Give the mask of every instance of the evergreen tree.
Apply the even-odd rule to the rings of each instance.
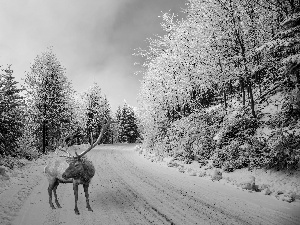
[[[108,127],[107,128],[105,134],[104,133],[102,143],[112,143],[113,139],[112,141],[113,131],[111,125]],[[111,111],[109,103],[105,95],[104,97],[104,105],[103,109],[104,113],[106,119],[108,119],[112,120],[111,115]]]
[[[86,133],[88,137],[91,137],[91,133],[93,136],[93,140],[98,137],[102,127],[104,121],[108,120],[110,117],[111,109],[110,111],[110,106],[106,97],[106,96],[102,95],[101,90],[101,89],[97,83],[94,83],[92,87],[86,92],[85,91],[83,99],[84,98],[86,110],[85,115],[87,119],[86,120]],[[101,141],[101,143],[111,143],[111,137],[112,133],[110,127],[108,127],[105,132]],[[90,138],[89,143],[91,140]]]
[[[120,143],[121,141],[121,137],[120,133],[121,131],[120,127],[122,114],[122,110],[120,106],[118,106],[115,116],[117,123],[114,127],[115,129],[113,134],[114,136],[115,141]]]
[[[24,105],[23,101],[23,97],[19,96],[22,89],[17,88],[17,83],[14,79],[13,75],[13,71],[9,67],[6,69],[2,69],[0,75],[0,113],[1,117],[0,124],[0,156],[6,155],[10,155],[15,156],[17,153],[18,144],[18,140],[22,135],[22,130],[23,124],[21,123],[23,114],[22,111]]]
[[[71,117],[72,111],[70,108],[70,103],[73,93],[72,87],[65,74],[65,70],[61,65],[54,53],[50,50],[44,52],[36,57],[25,79],[26,99],[27,110],[26,111],[27,117],[26,125],[28,126],[28,130],[32,130],[32,135],[36,136],[36,141],[35,146],[44,153],[46,152],[46,146],[54,146],[61,137],[71,132],[72,128],[71,123],[72,125]]]
[[[120,121],[121,119],[122,114],[122,110],[120,106],[118,106],[116,113],[116,117],[117,121]]]
[[[137,121],[133,108],[128,105],[125,103],[121,111],[117,111],[117,119],[119,116],[119,140],[120,142],[135,143],[137,139],[139,136],[137,124]],[[118,112],[119,113],[121,114],[118,115]]]

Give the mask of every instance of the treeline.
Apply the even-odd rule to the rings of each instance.
[[[10,157],[31,159],[56,149],[64,139],[68,145],[77,144],[88,143],[96,139],[100,132],[104,122],[108,120],[117,120],[118,126],[110,126],[106,131],[100,143],[129,142],[135,142],[138,136],[135,115],[133,109],[126,104],[121,108],[120,106],[116,115],[113,115],[108,100],[97,83],[95,83],[86,91],[82,94],[77,93],[73,88],[71,83],[66,76],[66,71],[50,48],[36,57],[29,70],[25,75],[24,83],[21,89],[18,87],[14,77],[11,67],[5,68],[1,68],[0,79],[0,112],[1,116],[0,125],[0,152],[1,164],[5,163]],[[12,165],[15,160],[11,160]]]
[[[275,167],[281,169],[297,167],[300,159],[299,144],[300,95],[299,91],[300,79],[299,71],[300,65],[300,1],[256,0],[247,1],[243,0],[190,0],[187,4],[185,20],[177,21],[175,16],[167,13],[163,15],[162,27],[166,33],[163,37],[149,38],[149,48],[144,50],[140,49],[136,54],[145,58],[142,86],[139,97],[139,118],[145,146],[149,150],[184,158],[188,161],[197,156],[204,161],[210,159],[214,161],[215,166],[230,170],[235,168],[259,166]],[[274,96],[280,97],[280,110],[267,118],[264,109]],[[259,128],[269,130],[268,136],[263,138],[256,135]]]

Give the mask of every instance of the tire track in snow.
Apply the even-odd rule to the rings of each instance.
[[[157,177],[153,176],[150,174],[144,174],[122,156],[112,156],[115,154],[113,150],[110,153],[110,157],[114,158],[114,162],[108,159],[106,160],[112,163],[109,167],[116,171],[116,176],[118,176],[124,181],[128,183],[139,183],[139,185],[131,188],[131,190],[138,189],[138,192],[142,192],[143,197],[135,197],[140,199],[148,197],[148,204],[150,209],[154,209],[159,215],[163,215],[170,223],[175,223],[169,218],[176,218],[178,224],[196,224],[202,221],[201,223],[212,224],[249,224],[243,220],[216,210],[216,207],[211,206],[201,201],[196,202],[196,204],[193,204],[189,201],[195,200],[193,196],[189,196],[177,189],[176,189],[167,182],[163,182]],[[159,207],[153,207],[152,205],[159,206],[160,209],[156,209]],[[143,190],[148,190],[148,194]],[[122,173],[122,171],[126,171],[126,173]],[[165,215],[169,213],[169,217]],[[122,153],[118,151],[118,153]]]
[[[12,222],[22,207],[24,203],[33,190],[39,183],[41,177],[42,176],[38,175],[32,178],[33,182],[29,182],[25,179],[29,176],[25,176],[22,180],[21,178],[18,184],[17,182],[16,185],[7,190],[0,195],[0,215],[1,221],[0,219],[0,224],[7,225],[12,224]]]
[[[0,200],[8,193],[13,194],[11,202],[18,202],[18,196],[27,196],[21,210],[22,214],[18,216],[23,220],[22,225],[69,225],[95,225],[120,224],[124,225],[141,224],[180,224],[192,225],[197,224],[300,224],[300,217],[284,212],[284,203],[280,203],[279,212],[271,208],[263,208],[257,204],[248,201],[244,196],[250,193],[236,193],[239,191],[229,191],[223,185],[206,181],[197,177],[192,177],[179,173],[172,169],[148,161],[133,152],[133,145],[117,146],[100,146],[92,150],[88,155],[96,167],[96,173],[89,188],[91,206],[94,212],[89,212],[85,207],[85,198],[82,186],[79,187],[79,195],[78,204],[80,215],[74,215],[74,196],[71,184],[60,184],[57,190],[62,209],[51,210],[48,201],[47,184],[43,182],[39,184],[40,180],[31,179],[27,185],[26,181],[20,186],[8,191],[4,191],[0,196]],[[1,208],[10,206],[6,198],[6,204],[0,204]],[[23,187],[27,192],[17,194]],[[9,216],[9,211],[4,213]],[[39,221],[38,224],[31,221]],[[10,222],[11,218],[5,221]]]
[[[131,153],[125,151],[113,150],[109,150],[111,160],[107,159],[111,163],[110,167],[115,169],[117,174],[120,173],[126,182],[131,183],[135,181],[135,177],[138,177],[139,182],[145,184],[142,188],[146,188],[150,192],[154,190],[152,197],[156,195],[158,199],[165,199],[164,203],[178,205],[178,200],[182,206],[180,210],[187,211],[192,216],[196,216],[191,210],[197,212],[197,217],[208,222],[214,219],[214,223],[225,224],[277,224],[299,224],[299,218],[293,218],[282,212],[263,208],[258,205],[254,205],[236,198],[233,196],[228,196],[220,194],[214,194],[213,191],[208,188],[199,187],[201,190],[197,192],[186,188],[176,187],[170,182],[167,180],[162,180],[157,173],[149,173],[149,170],[142,170],[142,168],[138,168],[131,160]],[[191,179],[202,179],[195,177],[188,177]],[[148,194],[144,193],[144,198]],[[202,217],[198,215],[202,213]]]
[[[113,169],[108,162],[111,159],[104,157],[103,162],[101,162],[102,166],[98,166],[96,171],[98,176],[101,183],[103,183],[100,188],[103,195],[98,197],[98,202],[106,203],[109,207],[108,213],[116,209],[119,213],[118,216],[123,218],[128,224],[152,224],[150,223],[159,224],[171,224],[169,223],[161,223],[166,219],[161,219],[159,215],[155,211],[151,212],[151,208],[147,203],[142,197],[137,195],[126,182],[124,182],[122,177],[115,173]],[[103,155],[100,156],[103,157]]]

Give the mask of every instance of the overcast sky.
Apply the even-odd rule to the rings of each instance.
[[[137,106],[136,98],[139,90],[141,78],[133,74],[139,68],[133,64],[140,59],[132,55],[135,49],[139,47],[145,48],[147,38],[158,34],[162,36],[163,32],[160,26],[162,13],[170,10],[182,18],[182,10],[185,6],[186,0],[0,0],[0,65],[5,66],[11,64],[17,81],[21,83],[25,73],[33,62],[34,58],[49,47],[53,45],[53,52],[57,55],[58,59],[66,70],[66,75],[72,82],[74,89],[79,92],[85,91],[92,85],[94,81],[98,83],[111,104],[113,111],[126,100],[131,106]]]

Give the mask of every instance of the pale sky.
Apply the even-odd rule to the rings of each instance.
[[[124,99],[131,106],[137,106],[136,98],[139,91],[141,77],[133,74],[139,68],[133,64],[140,59],[132,55],[135,49],[140,47],[144,48],[147,44],[146,39],[157,34],[162,35],[163,31],[160,26],[162,13],[170,10],[181,17],[185,15],[181,12],[185,6],[186,0],[0,0],[0,63],[4,68],[11,63],[17,81],[21,83],[26,71],[28,71],[36,56],[51,46],[58,59],[66,70],[66,74],[76,91],[82,92],[88,89],[96,81],[108,99],[114,112],[118,105],[123,105]]]

